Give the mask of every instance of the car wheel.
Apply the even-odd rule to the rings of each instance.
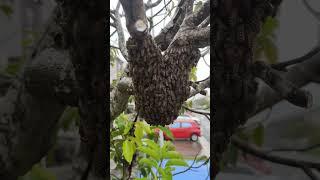
[[[192,142],[193,141],[197,141],[198,140],[198,136],[196,134],[192,134],[191,137]]]

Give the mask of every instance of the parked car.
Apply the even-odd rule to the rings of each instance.
[[[189,119],[176,119],[172,124],[168,126],[169,129],[172,133],[174,138],[177,139],[189,139],[193,141],[197,141],[201,134],[200,126],[193,120]],[[164,138],[164,139],[169,140],[171,139],[164,133],[163,132]]]

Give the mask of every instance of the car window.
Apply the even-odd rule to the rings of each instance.
[[[180,123],[174,123],[169,126],[171,128],[179,128],[180,127]]]
[[[182,122],[181,126],[182,124],[182,128],[187,128],[192,127],[191,123],[186,122]]]

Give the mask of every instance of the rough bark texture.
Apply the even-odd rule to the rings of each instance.
[[[212,43],[214,62],[213,66],[214,78],[213,98],[215,110],[215,117],[213,123],[213,155],[212,159],[214,167],[213,178],[219,171],[219,164],[224,152],[227,148],[231,138],[237,127],[246,122],[249,113],[254,107],[255,94],[257,87],[251,67],[253,63],[253,41],[260,29],[261,24],[267,16],[273,14],[274,10],[273,7],[277,7],[277,4],[272,4],[272,2],[267,0],[248,0],[244,1],[228,0],[223,1],[215,1],[212,3],[214,16],[212,25]]]
[[[0,179],[14,180],[23,175],[31,169],[34,164],[39,162],[47,153],[53,144],[58,121],[67,104],[74,104],[77,94],[74,90],[78,88],[74,85],[74,73],[70,65],[69,57],[68,53],[62,51],[61,42],[59,38],[55,38],[61,34],[57,25],[57,11],[55,10],[47,26],[46,30],[34,49],[30,57],[27,57],[27,61],[18,76],[18,79],[12,78],[5,96],[0,98],[1,143],[0,148],[1,161],[0,172]],[[70,96],[64,101],[59,98],[64,98]]]
[[[79,88],[79,94],[78,105],[81,118],[80,122],[81,148],[81,159],[87,160],[88,164],[86,168],[80,167],[82,174],[82,178],[86,179],[91,168],[95,177],[104,178],[107,176],[107,162],[108,156],[106,144],[107,140],[107,103],[106,99],[107,85],[107,63],[105,49],[105,22],[107,1],[99,1],[89,2],[80,0],[78,1],[68,1],[58,2],[58,6],[62,8],[62,18],[66,23],[60,25],[63,28],[66,46],[70,51],[71,61],[75,70],[76,81]]]

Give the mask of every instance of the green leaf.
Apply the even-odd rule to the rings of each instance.
[[[196,163],[204,161],[205,161],[209,158],[206,156],[201,156],[196,159]]]
[[[253,131],[252,135],[253,141],[256,145],[261,147],[263,145],[264,141],[264,126],[261,124],[259,124],[258,127],[256,127]]]
[[[123,144],[123,155],[125,159],[128,163],[131,163],[132,159],[136,149],[135,150],[135,145],[132,141],[126,140],[125,141]]]
[[[135,129],[134,134],[137,139],[142,139],[143,137],[143,126],[142,128],[141,123],[137,122],[136,124],[135,122]]]
[[[110,48],[110,65],[113,66],[115,65],[115,62],[118,55],[118,52],[116,48]]]
[[[134,180],[146,180],[148,179],[144,177],[142,178],[134,178]]]
[[[143,146],[142,141],[142,139],[140,138],[134,137],[133,141],[136,142],[137,146],[138,147]]]
[[[167,127],[159,126],[157,127],[166,134],[170,139],[174,140],[173,134],[172,133]]]
[[[157,162],[155,160],[147,158],[143,158],[141,159],[140,159],[138,163],[141,165],[146,165],[151,168],[152,167],[153,167],[157,168],[158,166]]]
[[[139,166],[141,167],[139,169],[142,175],[142,176],[147,177],[149,173],[148,173],[146,169],[148,168],[143,167]]]
[[[275,44],[275,43],[270,40],[265,40],[264,48],[264,52],[265,56],[267,59],[269,63],[273,64],[277,62],[278,58],[278,50]]]
[[[199,11],[202,6],[203,6],[203,2],[202,1],[198,1],[198,2],[194,4],[194,12],[195,12]]]
[[[16,75],[19,71],[24,63],[24,60],[19,57],[10,57],[10,59],[11,59],[15,62],[10,62],[7,66],[5,70],[5,72],[9,74],[10,75]],[[8,60],[9,62],[9,59]]]
[[[175,151],[167,151],[162,153],[162,157],[165,159],[183,159],[183,157],[179,152]]]
[[[267,17],[262,27],[261,32],[263,35],[268,36],[272,35],[274,32],[277,27],[278,29],[279,24],[278,20],[269,16],[270,17]]]
[[[0,5],[0,9],[6,16],[10,17],[13,12],[13,10],[11,6],[3,4]]]
[[[133,123],[134,122],[129,121],[128,121],[125,127],[123,135],[129,134],[127,133],[131,130]]]
[[[144,140],[146,143],[148,147],[150,147],[156,151],[159,151],[160,149],[160,148],[159,144],[156,143],[152,140],[148,139],[144,139]]]
[[[172,166],[185,166],[185,167],[189,166],[185,160],[181,159],[171,159],[167,161],[165,167]]]
[[[128,122],[128,116],[125,114],[123,113],[119,115],[114,121],[114,123],[115,127],[119,128],[121,132],[124,132],[124,130],[126,126],[126,125]]]
[[[37,164],[32,167],[32,168],[26,175],[18,179],[29,180],[55,180],[57,179],[55,175],[47,169],[42,167],[38,164]]]
[[[138,151],[139,150],[144,153],[150,156],[158,161],[160,160],[160,156],[159,152],[156,151],[150,148],[146,147],[145,147],[141,146],[143,147],[138,147]]]
[[[171,141],[165,141],[162,147],[162,148],[163,153],[165,151],[174,151],[175,149],[175,147]]]
[[[172,180],[172,173],[164,170],[163,168],[159,167],[158,170],[162,177],[161,179],[166,180]]]
[[[190,80],[193,81],[197,81],[197,75],[196,77],[197,67],[193,67],[191,70],[190,76]]]
[[[69,129],[73,121],[74,122],[79,122],[80,120],[80,116],[78,110],[78,108],[74,107],[67,107],[61,117],[59,121],[60,121],[60,128],[61,126],[64,131],[65,131]]]
[[[148,134],[152,133],[150,127],[150,125],[145,122],[142,122],[143,126],[142,126],[144,131]]]

